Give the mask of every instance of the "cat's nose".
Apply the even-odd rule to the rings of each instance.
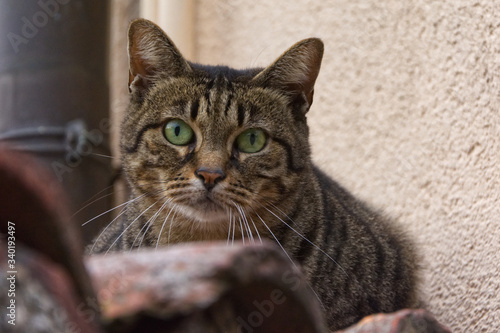
[[[202,167],[195,171],[195,175],[200,179],[202,180],[206,188],[210,190],[214,187],[216,183],[224,179],[225,175],[223,171],[222,170],[218,168],[214,169],[204,168],[206,167]]]

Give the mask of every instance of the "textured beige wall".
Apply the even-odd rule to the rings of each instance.
[[[230,1],[198,0],[196,10],[196,60],[205,63],[222,63],[238,67],[266,65],[299,39],[311,36],[321,37],[326,45],[323,67],[316,85],[315,101],[309,115],[314,155],[316,162],[357,195],[399,220],[417,241],[424,257],[426,298],[432,311],[455,332],[500,332],[500,121],[499,115],[500,25],[500,2],[489,0],[430,1],[370,0]]]

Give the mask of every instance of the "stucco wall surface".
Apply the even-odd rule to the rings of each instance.
[[[423,258],[425,298],[431,311],[455,332],[500,332],[500,326],[500,97],[500,2],[488,0],[429,1],[366,0],[232,1],[198,0],[196,4],[196,60],[203,63],[232,65],[239,68],[267,65],[298,40],[312,36],[321,37],[326,44],[323,65],[316,85],[315,100],[309,115],[314,160],[324,169],[358,196],[397,220],[417,242]]]

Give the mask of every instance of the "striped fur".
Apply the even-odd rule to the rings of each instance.
[[[296,44],[265,69],[236,70],[221,66],[203,66],[185,61],[169,38],[154,24],[144,19],[132,22],[129,37],[131,103],[122,126],[121,143],[124,170],[132,193],[131,202],[124,207],[123,219],[112,224],[97,239],[93,247],[94,253],[137,248],[143,246],[160,246],[189,241],[242,239],[249,243],[263,237],[279,243],[290,257],[299,262],[324,307],[329,327],[333,330],[352,324],[366,315],[377,312],[389,312],[413,305],[415,300],[415,265],[411,246],[392,225],[354,198],[344,189],[315,167],[311,161],[306,114],[312,102],[314,84],[320,68],[323,46],[319,39],[308,39]],[[192,127],[196,139],[187,146],[175,146],[167,142],[161,132],[168,119],[181,119]],[[260,128],[267,134],[267,145],[257,153],[243,153],[235,148],[235,138],[247,128]],[[224,178],[208,191],[194,173],[202,167],[222,170]]]

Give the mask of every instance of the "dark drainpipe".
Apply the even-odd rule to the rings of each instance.
[[[108,52],[109,2],[105,0],[1,0],[0,5],[0,146],[8,145],[16,150],[34,154],[48,166],[66,190],[75,211],[83,207],[89,199],[110,185],[112,172],[109,147],[108,76],[107,70]],[[107,196],[84,209],[73,218],[80,225],[110,208],[111,198]],[[109,218],[100,218],[81,228],[86,244]],[[105,191],[93,198],[105,195],[110,191]],[[28,201],[25,209],[29,209]]]

